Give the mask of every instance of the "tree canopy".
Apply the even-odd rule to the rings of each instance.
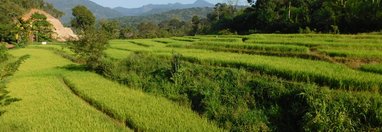
[[[90,27],[94,26],[96,22],[96,17],[94,15],[87,7],[80,5],[81,6],[77,6],[72,9],[72,14],[74,17],[71,22],[72,27],[77,29],[78,30],[85,30]]]

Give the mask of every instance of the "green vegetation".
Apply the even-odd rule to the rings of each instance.
[[[77,56],[80,62],[84,63],[88,69],[93,70],[99,70],[100,64],[104,56],[104,51],[107,48],[109,39],[108,35],[111,33],[106,33],[102,30],[95,29],[95,18],[91,11],[90,11],[84,6],[78,6],[73,9],[73,14],[74,18],[72,21],[72,27],[76,28],[79,35],[78,39],[72,41],[68,43],[69,47]]]
[[[141,92],[130,89],[114,83],[105,79],[100,76],[93,73],[79,72],[74,72],[63,75],[65,80],[73,90],[77,94],[95,106],[110,114],[114,117],[125,122],[130,127],[137,131],[165,131],[169,130],[174,131],[181,131],[185,130],[190,131],[222,131],[190,110],[179,106],[163,98],[146,95]],[[94,87],[89,87],[91,85]]]
[[[330,56],[325,53],[325,49],[342,50],[358,54],[356,49],[371,51],[378,47],[380,43],[380,36],[372,35],[269,35],[259,34],[246,36],[228,35],[218,37],[212,36],[180,37],[169,39],[153,39],[121,40],[111,41],[111,49],[119,52],[107,52],[108,56],[113,56],[113,62],[108,62],[102,75],[126,85],[155,95],[162,96],[184,105],[218,123],[220,127],[233,131],[288,130],[323,131],[337,130],[344,131],[351,130],[376,131],[380,130],[381,121],[380,100],[382,76],[374,73],[363,72],[379,66],[377,65],[364,65],[370,62],[358,62],[363,66],[360,72],[342,60],[355,61],[359,59],[351,56]],[[300,52],[304,54],[315,54],[328,60],[322,61],[298,56],[294,58],[282,57],[291,52]],[[249,38],[244,42],[223,42],[236,38]],[[268,56],[256,51],[261,51],[268,53],[284,51],[278,54],[272,54]],[[232,52],[236,50],[249,50],[254,55],[244,54],[249,52]],[[261,37],[264,43],[255,42],[250,40]],[[224,39],[213,41],[204,41],[203,38]],[[371,62],[379,60],[375,58],[369,58]],[[283,43],[290,39],[293,43]],[[263,48],[251,48],[257,46]],[[309,42],[315,41],[313,45]]]
[[[85,131],[102,130],[125,131],[126,129],[122,126],[114,123],[114,120],[102,113],[91,107],[85,102],[71,93],[60,77],[61,72],[65,71],[58,68],[72,63],[71,62],[60,57],[47,50],[39,49],[21,49],[11,51],[11,54],[15,56],[22,56],[28,54],[32,57],[22,64],[19,70],[12,78],[7,86],[12,97],[18,98],[22,100],[5,107],[6,112],[0,119],[0,131],[52,131],[56,130],[75,131],[81,130]]]
[[[309,48],[301,46],[287,45],[278,45],[254,44],[233,43],[223,42],[217,42],[201,41],[185,46],[189,47],[201,49],[208,49],[220,51],[229,51],[241,53],[294,53],[298,54],[301,53],[301,54],[309,52]]]
[[[136,130],[167,130],[222,131],[211,123],[189,110],[163,98],[147,95],[141,92],[134,90],[128,88],[107,80],[93,73],[85,72],[76,72],[68,71],[73,69],[69,67],[72,63],[45,49],[35,49],[44,46],[37,46],[36,47],[12,51],[12,55],[19,56],[27,53],[32,56],[26,63],[21,66],[20,70],[14,77],[9,85],[9,90],[13,96],[23,100],[5,108],[7,111],[0,120],[4,127],[0,128],[1,131],[16,130],[22,131],[27,130],[82,130],[86,131],[95,129],[100,130],[127,131],[126,126]],[[58,46],[50,46],[50,49],[56,49]],[[49,115],[43,116],[39,116],[43,113],[49,113]],[[110,96],[110,94],[115,94],[119,92],[118,96]],[[64,77],[66,84],[62,81],[62,77]]]
[[[371,72],[382,74],[382,64],[369,64],[367,65],[363,65],[361,68],[361,70]]]
[[[84,6],[77,6],[72,9],[72,14],[74,17],[71,22],[71,25],[72,27],[77,29],[78,31],[76,32],[82,32],[87,29],[90,28],[91,28],[95,25],[96,19],[96,18],[90,10],[88,10],[88,8]]]
[[[380,32],[382,28],[379,23],[382,21],[381,9],[382,1],[377,0],[371,1],[325,1],[317,0],[305,1],[301,0],[289,1],[267,0],[247,0],[251,6],[247,7],[243,7],[235,5],[235,1],[231,1],[226,3],[217,3],[214,8],[197,8],[174,10],[168,12],[149,15],[137,16],[130,16],[113,19],[110,21],[118,21],[115,27],[116,31],[120,32],[119,39],[133,38],[152,38],[194,35],[218,34],[223,35],[241,34],[262,33],[330,33],[334,34],[349,33]]]
[[[9,93],[6,88],[7,88],[6,85],[9,78],[11,76],[14,74],[24,60],[25,60],[30,56],[23,56],[17,59],[16,59],[8,54],[4,45],[0,45],[0,69],[0,117],[5,111],[3,110],[3,106],[4,107],[11,104],[11,103],[20,100],[16,98],[14,98],[8,95]]]
[[[102,61],[104,54],[104,49],[105,51],[108,45],[108,38],[105,33],[101,31],[97,31],[96,29],[88,28],[90,29],[86,29],[84,33],[79,37],[79,39],[68,43],[69,47],[73,52],[77,54],[79,61],[85,64],[86,64],[87,68],[90,69],[95,70],[99,69],[100,62]]]
[[[33,27],[31,32],[34,32],[34,37],[36,41],[36,42],[51,41],[52,41],[52,37],[51,39],[53,32],[53,25],[51,24],[47,21],[47,17],[42,14],[36,13],[32,15],[30,20],[32,23],[32,27]]]
[[[373,65],[378,59],[370,58],[370,62],[360,62],[361,69],[354,69],[342,60],[357,61],[353,56],[330,56],[323,50],[344,50],[350,53],[355,52],[357,48],[367,51],[375,50],[379,44],[379,36],[369,35],[337,35],[332,38],[328,35],[264,35],[260,34],[244,36],[237,35],[181,37],[153,39],[111,40],[109,48],[100,51],[107,56],[99,58],[97,74],[85,71],[86,67],[76,65],[58,56],[69,58],[77,62],[79,58],[73,57],[80,54],[59,45],[32,45],[25,49],[18,49],[11,52],[17,57],[27,53],[33,58],[27,60],[11,81],[9,87],[10,96],[22,100],[5,107],[6,112],[0,121],[6,123],[4,130],[50,130],[54,128],[61,129],[65,127],[78,128],[83,131],[92,128],[121,131],[129,129],[137,131],[166,130],[179,131],[183,130],[198,131],[290,131],[294,130],[309,131],[328,131],[332,130],[345,131],[355,130],[362,131],[380,131],[382,123],[381,103],[382,77],[375,69],[381,66]],[[35,107],[43,100],[52,108],[62,109],[69,107],[76,110],[68,112],[53,111],[53,109],[39,109],[29,112],[51,112],[50,116],[36,117],[40,114],[29,114],[28,108]],[[315,54],[329,60],[318,60],[301,56],[285,57],[292,53],[297,54],[310,55]],[[74,119],[71,112],[80,113],[94,110],[91,116],[85,119],[80,116]],[[60,124],[53,121],[44,126],[40,123],[58,116],[67,121]],[[249,42],[260,37],[273,43]],[[292,41],[305,40],[298,44],[281,43],[287,39]],[[18,125],[13,129],[11,123],[18,124],[21,120],[26,121],[28,125]],[[30,94],[41,90],[51,92],[38,95]],[[19,113],[23,113],[23,118],[10,118]],[[318,44],[311,45],[303,43],[309,43],[307,37]],[[78,127],[89,122],[96,122],[81,128]],[[81,121],[80,125],[67,124]],[[63,113],[69,113],[68,117],[61,117]],[[87,46],[78,46],[86,49],[95,45]],[[34,88],[25,90],[26,85]],[[38,63],[40,59],[44,64]]]

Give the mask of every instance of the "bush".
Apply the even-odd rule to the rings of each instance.
[[[81,34],[79,36],[78,40],[73,40],[68,43],[70,49],[75,53],[76,53],[79,58],[80,62],[81,62],[86,65],[89,70],[94,70],[96,71],[100,69],[101,62],[105,55],[104,54],[104,50],[106,50],[108,46],[108,40],[109,42],[107,35],[102,31],[92,28],[88,28]]]

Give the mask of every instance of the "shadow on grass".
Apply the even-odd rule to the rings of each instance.
[[[58,67],[58,68],[67,70],[72,71],[90,71],[85,67],[87,66],[75,64],[69,64],[71,65],[61,66],[63,67]]]

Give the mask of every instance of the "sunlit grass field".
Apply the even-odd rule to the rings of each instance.
[[[146,131],[151,130],[170,130],[174,131],[179,130],[202,131],[222,131],[217,127],[190,110],[179,106],[165,99],[145,94],[141,92],[124,87],[114,82],[105,79],[93,73],[69,71],[66,66],[73,66],[73,63],[50,51],[45,49],[46,47],[59,49],[59,46],[55,45],[38,48],[31,46],[30,48],[13,50],[11,54],[15,56],[20,56],[26,54],[32,55],[20,68],[18,72],[13,76],[8,85],[8,89],[11,93],[10,95],[21,100],[5,108],[6,112],[0,119],[0,131],[123,131],[142,130]],[[71,82],[69,86],[65,81]],[[98,103],[92,103],[93,101]]]
[[[254,34],[252,35],[208,35],[146,39],[111,40],[108,48],[105,52],[107,61],[116,62],[116,66],[126,66],[129,62],[125,59],[135,55],[145,54],[159,58],[166,62],[172,58],[171,65],[172,70],[169,74],[163,68],[156,71],[142,71],[141,75],[132,75],[120,73],[122,77],[131,78],[142,76],[146,73],[152,75],[171,74],[172,78],[165,80],[171,82],[167,87],[176,88],[169,85],[172,83],[176,84],[178,75],[190,71],[178,71],[176,62],[181,61],[187,65],[203,66],[211,68],[234,69],[247,76],[244,80],[254,79],[248,77],[262,77],[266,80],[278,80],[273,84],[272,82],[269,87],[281,87],[285,89],[294,85],[302,85],[311,88],[324,89],[323,93],[329,97],[319,97],[321,102],[339,101],[354,105],[361,102],[352,103],[355,99],[365,98],[368,110],[377,111],[375,115],[364,115],[365,118],[371,116],[377,126],[382,121],[378,114],[378,109],[382,109],[377,99],[381,98],[382,88],[382,35],[343,35],[309,34]],[[111,77],[99,75],[93,72],[83,70],[80,65],[68,59],[76,57],[64,43],[48,45],[31,45],[26,48],[11,50],[11,54],[16,57],[28,54],[32,57],[25,61],[7,85],[10,95],[21,100],[13,103],[5,108],[6,113],[0,117],[0,131],[201,131],[229,131],[234,125],[239,126],[246,130],[247,126],[243,126],[239,124],[221,123],[219,119],[199,113],[187,105],[182,105],[173,98],[134,87],[125,84],[134,83],[129,81],[122,83]],[[223,108],[212,106],[207,111],[217,115]],[[238,112],[231,115],[226,115],[227,118],[239,118],[237,114],[248,109],[236,108]],[[212,71],[203,78],[196,78],[201,81],[212,80],[208,75],[212,75],[217,71]],[[216,96],[206,90],[202,96],[209,99]],[[217,81],[228,87],[232,84],[225,84],[224,80]],[[316,105],[315,98],[311,98],[310,103]],[[329,104],[328,106],[337,108],[336,104]],[[184,88],[174,90],[181,93]],[[346,115],[347,120],[351,117],[356,115]],[[205,84],[214,87],[220,87],[213,84]],[[233,86],[248,85],[238,83]],[[316,95],[309,93],[302,93],[301,96],[308,94]],[[244,122],[248,120],[239,120],[238,122]],[[136,58],[143,60],[148,58]],[[268,87],[268,83],[263,84]],[[183,95],[187,97],[192,95]]]

